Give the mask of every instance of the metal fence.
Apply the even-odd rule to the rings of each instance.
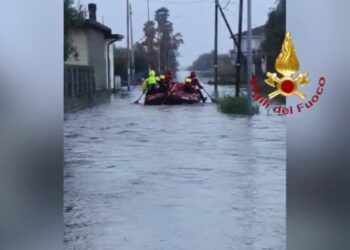
[[[94,68],[91,66],[69,65],[64,65],[64,93],[65,97],[71,97],[84,95],[89,94],[95,92],[95,85]]]

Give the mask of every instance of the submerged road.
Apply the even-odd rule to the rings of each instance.
[[[285,119],[281,116],[261,114],[251,118],[228,116],[218,112],[215,105],[177,106],[148,107],[132,104],[141,92],[136,88],[128,95],[120,94],[107,98],[99,104],[70,111],[65,113],[65,146],[64,189],[65,249],[140,250],[281,250],[285,249],[285,193],[286,189],[285,166]]]

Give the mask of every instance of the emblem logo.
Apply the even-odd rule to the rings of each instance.
[[[307,73],[298,74],[297,78],[294,78],[294,74],[298,72],[300,67],[298,57],[297,59],[296,50],[292,40],[291,33],[287,32],[282,47],[282,49],[275,63],[275,67],[276,71],[282,75],[282,78],[278,78],[277,73],[272,73],[268,72],[267,75],[268,78],[264,82],[273,87],[278,89],[268,95],[269,99],[272,99],[278,95],[282,95],[286,97],[296,95],[305,100],[307,96],[298,89],[298,84],[302,87],[306,86],[310,82]]]
[[[267,99],[260,92],[261,88],[258,77],[254,76],[250,82],[253,94],[252,97],[254,101],[261,104],[261,106],[267,109],[272,109],[274,113],[286,115],[293,114],[297,111],[299,113],[311,108],[317,103],[323,93],[326,82],[325,77],[320,77],[316,92],[309,100],[305,100],[307,98],[305,94],[298,89],[299,86],[304,87],[310,83],[309,77],[308,73],[301,73],[295,78],[294,78],[300,67],[295,48],[292,39],[291,34],[288,32],[285,37],[281,51],[275,63],[275,69],[280,74],[267,72],[267,78],[264,82],[270,86],[277,89],[269,94]],[[287,97],[295,95],[299,97],[305,101],[294,106],[277,105],[270,100],[279,95]]]

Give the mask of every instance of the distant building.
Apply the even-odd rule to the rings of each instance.
[[[263,25],[252,29],[252,43],[251,43],[253,55],[253,72],[254,74],[258,74],[266,71],[266,55],[262,52],[261,47],[262,44],[265,39],[265,26]],[[247,55],[247,31],[243,31],[245,32],[242,32],[242,37],[241,50],[244,55]],[[235,59],[238,51],[238,50],[237,46],[235,44],[233,52],[233,56]],[[235,34],[236,39],[238,39],[238,34]]]
[[[71,54],[65,62],[65,96],[74,96],[94,91],[112,89],[115,87],[114,66],[114,58],[113,43],[122,40],[124,36],[117,34],[113,34],[111,29],[103,24],[99,23],[96,18],[97,5],[92,3],[88,5],[89,14],[89,18],[85,20],[83,25],[71,33],[73,45],[76,49],[76,53]]]

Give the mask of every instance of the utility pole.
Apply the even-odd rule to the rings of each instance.
[[[253,63],[252,56],[252,27],[251,22],[252,18],[251,13],[251,0],[247,0],[247,77],[246,81],[247,87],[248,96],[247,94],[248,102],[248,110],[249,114],[252,114],[252,95],[251,90],[250,81],[252,77],[252,61]]]
[[[232,39],[233,39],[234,45],[237,49],[239,47],[238,42],[231,28],[229,23],[223,10],[219,2],[218,6],[221,14],[227,27]],[[243,63],[247,61],[246,60],[245,56],[241,53],[241,60]]]
[[[127,80],[128,90],[130,90],[131,82],[131,69],[130,65],[131,61],[130,48],[130,9],[129,11],[130,5],[129,0],[126,0],[127,8]]]
[[[135,60],[134,49],[133,32],[133,22],[132,13],[133,15],[132,9],[131,2],[129,7],[130,11],[130,31],[131,49],[131,78],[133,82],[135,78]]]
[[[148,42],[147,56],[148,68],[149,72],[151,69],[150,59],[151,53],[150,54],[152,48],[151,47],[151,41],[148,39],[147,38],[147,35],[146,38],[149,41]],[[150,2],[151,1],[147,0],[147,7],[148,21],[148,25],[150,21]]]
[[[161,74],[161,36],[159,30],[158,33],[158,74]]]
[[[214,54],[214,85],[215,97],[217,100],[218,96],[218,57],[218,8],[219,4],[218,0],[215,0],[215,29]]]
[[[150,20],[150,7],[149,0],[147,0],[147,4],[148,16],[148,23]]]
[[[239,7],[239,24],[238,31],[239,29],[238,36],[238,48],[236,66],[236,89],[235,96],[238,97],[239,97],[240,88],[240,84],[241,62],[241,50],[242,34],[243,8],[243,0],[240,0]]]

